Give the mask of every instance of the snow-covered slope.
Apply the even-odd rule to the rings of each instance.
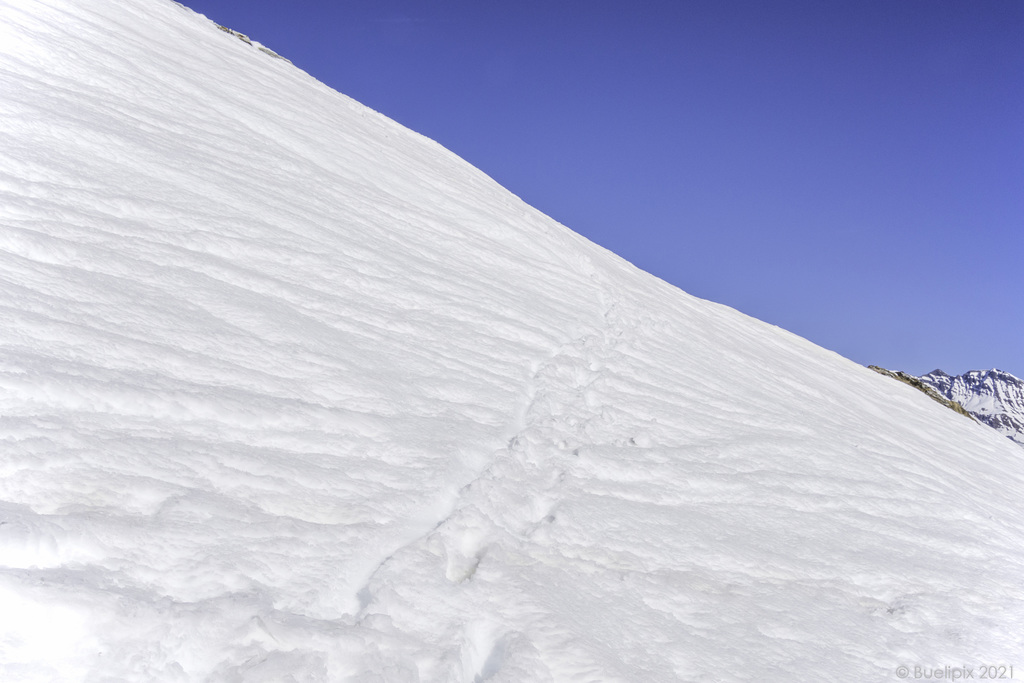
[[[995,369],[987,371],[973,371],[954,377],[938,369],[921,377],[922,381],[936,389],[944,396],[961,404],[980,420],[1019,444],[1024,445],[1024,381],[1008,373]]]
[[[776,328],[677,291],[539,214],[460,159],[175,4],[161,0],[0,0],[0,681],[895,681],[899,666],[1024,665],[1024,462],[1014,444],[903,386]]]

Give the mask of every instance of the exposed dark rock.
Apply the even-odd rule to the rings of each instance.
[[[907,384],[921,391],[937,402],[964,416],[976,421],[975,417],[959,403],[944,397],[935,389],[916,377],[900,371],[891,371],[878,366],[870,365],[869,369],[884,375],[891,377]]]

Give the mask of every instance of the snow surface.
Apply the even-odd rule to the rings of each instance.
[[[557,225],[436,144],[346,98],[181,6],[162,0],[0,0],[0,681],[897,681],[897,667],[1013,665],[1024,672],[1024,460],[1014,444],[905,387],[777,328],[683,293]]]

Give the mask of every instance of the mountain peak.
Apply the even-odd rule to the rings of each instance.
[[[924,376],[919,379],[932,387],[946,398],[959,403],[977,418],[1019,444],[1024,445],[1024,381],[1007,372],[996,369],[971,371],[955,377],[939,371]]]

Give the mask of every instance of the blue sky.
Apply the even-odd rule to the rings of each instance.
[[[699,1],[367,0],[185,0],[186,5],[273,48],[319,80],[444,145],[550,216],[687,292],[728,305],[799,334],[856,361],[922,374],[938,367],[952,373],[997,367],[1024,378],[1024,4],[1018,0]]]

